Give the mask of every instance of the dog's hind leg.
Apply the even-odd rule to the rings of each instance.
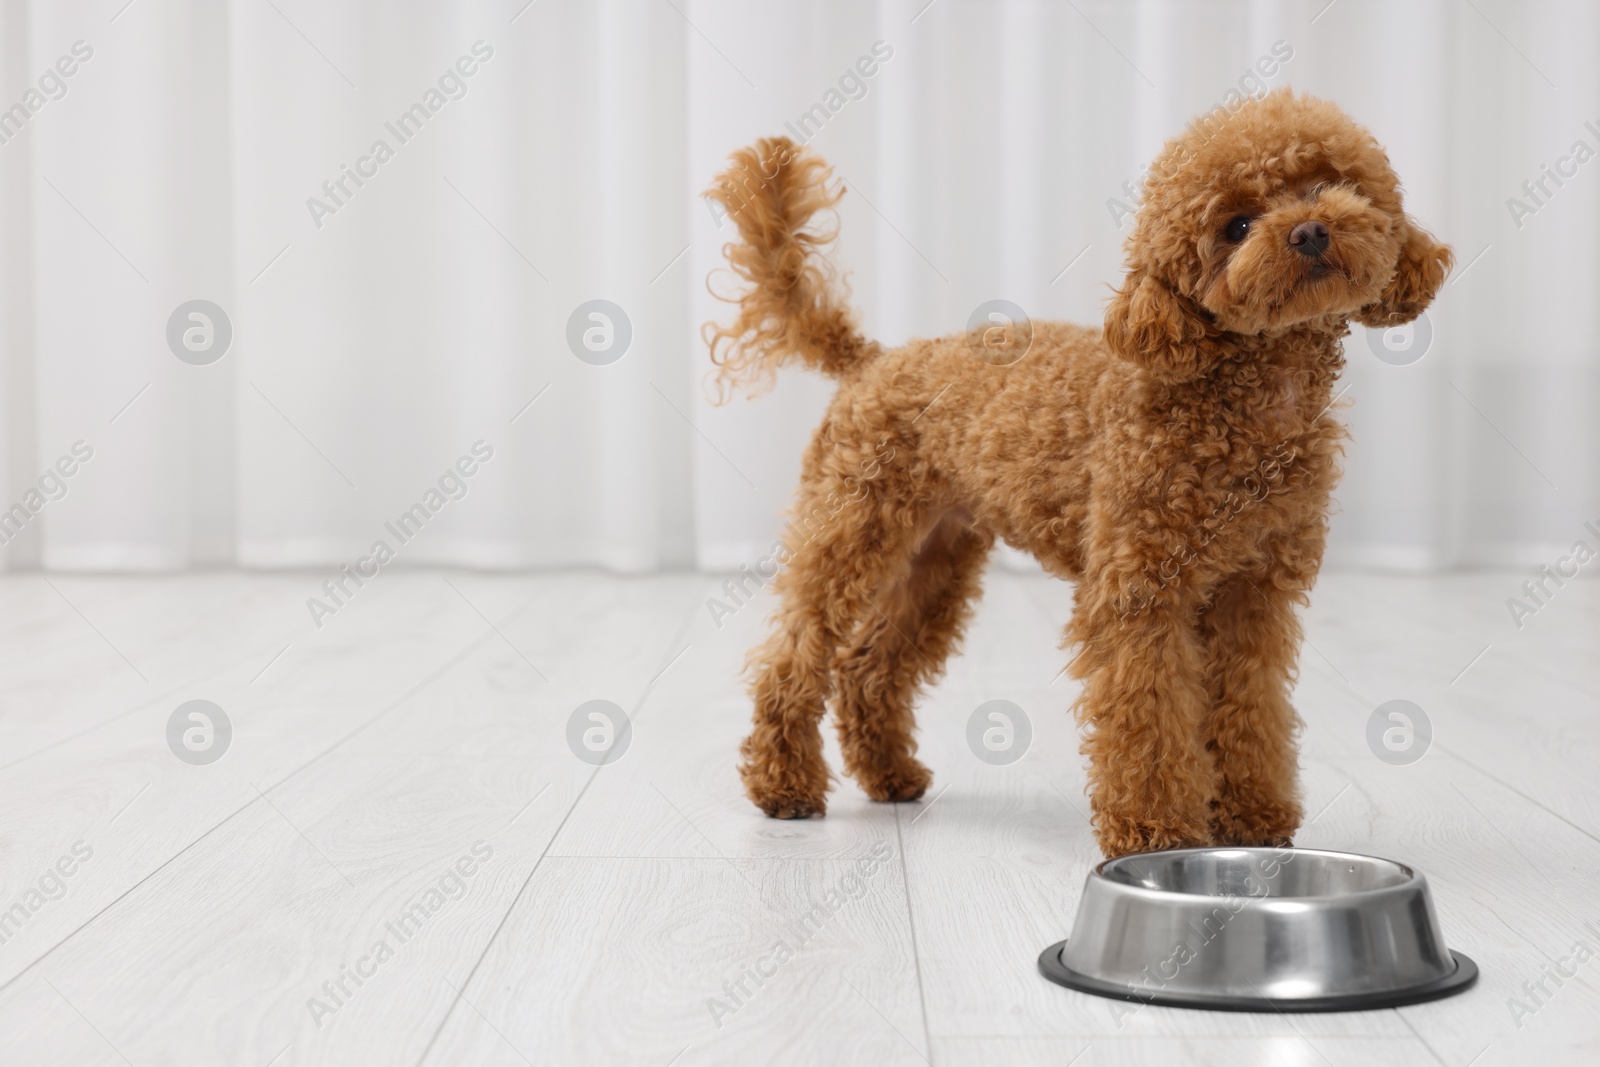
[[[982,568],[994,541],[992,534],[972,529],[960,515],[948,514],[938,520],[915,553],[909,571],[875,591],[849,649],[840,656],[836,668],[835,715],[846,770],[876,801],[904,801],[922,797],[933,775],[915,756],[913,704],[919,688],[941,674],[946,657],[954,650],[981,587]]]
[[[1303,817],[1297,786],[1297,717],[1289,700],[1301,630],[1294,613],[1299,596],[1262,576],[1257,579],[1235,578],[1224,584],[1201,619],[1201,631],[1207,647],[1206,679],[1211,705],[1201,732],[1216,764],[1215,794],[1210,806],[1210,822],[1214,844],[1241,846],[1287,846]]]
[[[867,592],[899,581],[908,569],[919,531],[912,520],[912,506],[899,500],[888,472],[871,484],[818,469],[828,461],[820,459],[807,475],[804,494],[785,541],[788,557],[774,584],[781,599],[774,635],[750,656],[754,727],[742,745],[740,772],[748,797],[767,814],[782,819],[824,814],[829,773],[824,759],[820,723],[832,689],[834,660],[869,612]]]

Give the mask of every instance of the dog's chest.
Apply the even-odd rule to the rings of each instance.
[[[1304,428],[1304,416],[1302,412],[1303,390],[1294,378],[1286,375],[1273,383],[1261,414],[1262,421],[1269,430],[1277,431],[1277,436],[1282,437],[1296,434]]]
[[[1315,403],[1316,398],[1300,376],[1281,368],[1270,368],[1244,395],[1233,400],[1222,415],[1223,420],[1236,432],[1246,436],[1259,437],[1269,443],[1290,442],[1304,435],[1321,414]]]
[[[1191,436],[1170,453],[1164,479],[1166,499],[1191,520],[1210,524],[1220,516],[1263,533],[1282,525],[1278,520],[1298,521],[1295,516],[1325,500],[1331,490],[1332,473],[1318,411],[1311,410],[1316,399],[1292,378],[1287,377],[1251,397],[1252,403],[1210,412],[1211,417],[1190,425]]]

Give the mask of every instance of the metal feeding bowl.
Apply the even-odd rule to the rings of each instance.
[[[1235,1011],[1323,1012],[1385,1008],[1441,998],[1467,989],[1478,977],[1474,961],[1445,947],[1426,880],[1420,873],[1397,862],[1355,854],[1285,848],[1199,848],[1128,856],[1102,863],[1089,874],[1070,938],[1045,950],[1038,963],[1044,977],[1074,990],[1148,1004]]]

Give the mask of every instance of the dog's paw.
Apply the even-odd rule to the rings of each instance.
[[[826,815],[826,772],[824,768],[820,781],[810,781],[814,776],[766,773],[747,765],[741,769],[747,795],[754,804],[770,817],[781,819],[800,819]]]
[[[780,819],[801,819],[825,815],[827,790],[830,778],[828,768],[821,758],[763,746],[753,736],[746,739],[741,748],[742,761],[738,769],[748,798],[768,816]]]
[[[1209,823],[1213,843],[1220,846],[1247,847],[1289,847],[1302,819],[1298,804],[1268,804],[1243,810],[1232,810],[1219,802],[1213,802]]]
[[[810,818],[814,816],[823,817],[826,811],[826,802],[822,796],[812,797],[781,793],[772,795],[751,796],[752,801],[769,817],[785,820]]]
[[[917,800],[925,794],[933,779],[932,772],[917,760],[909,757],[883,772],[859,772],[856,776],[861,787],[872,800],[880,802],[897,802]]]
[[[1293,848],[1292,835],[1271,833],[1241,833],[1218,830],[1214,832],[1212,844],[1218,847],[1257,848]]]
[[[1115,817],[1100,812],[1095,819],[1095,837],[1104,855],[1109,859],[1138,853],[1207,846],[1212,843],[1209,829],[1199,825],[1168,825],[1150,820]]]

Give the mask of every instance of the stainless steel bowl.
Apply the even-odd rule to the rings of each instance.
[[[1468,957],[1447,950],[1424,876],[1395,861],[1353,854],[1299,849],[1249,848],[1202,848],[1133,855],[1101,863],[1088,877],[1070,938],[1045,950],[1038,966],[1050,980],[1083,992],[1152,1004],[1238,1011],[1339,1011],[1389,1007],[1444,997],[1468,988],[1477,978],[1477,967]]]

